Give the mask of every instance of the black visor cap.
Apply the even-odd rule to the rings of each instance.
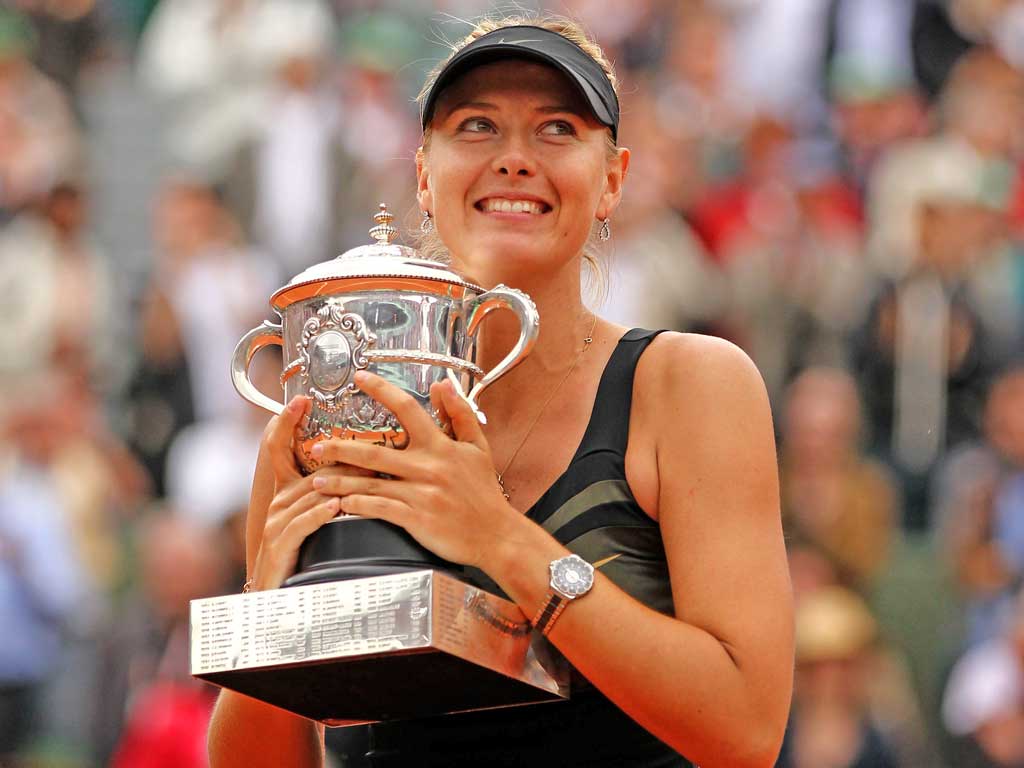
[[[422,128],[426,128],[432,118],[440,94],[460,76],[475,67],[502,59],[515,58],[532,59],[552,66],[567,76],[584,98],[596,119],[611,130],[613,140],[617,140],[619,117],[619,102],[610,81],[601,66],[576,44],[556,32],[535,26],[510,26],[487,33],[458,51],[440,72],[424,101],[421,116]]]

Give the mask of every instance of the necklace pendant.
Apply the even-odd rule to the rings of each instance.
[[[504,484],[502,475],[496,472],[496,478],[502,493],[502,494],[506,501],[510,501],[510,495],[506,490]]]

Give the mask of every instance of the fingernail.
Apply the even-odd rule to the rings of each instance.
[[[324,445],[321,443],[316,443],[311,447],[310,451],[311,455],[315,458],[319,458],[323,456],[324,450]]]
[[[331,499],[328,504],[329,509],[336,511],[340,508],[340,499],[336,497]]]
[[[297,412],[301,411],[304,406],[304,400],[300,396],[296,396],[288,405],[289,410],[293,412]]]
[[[315,477],[313,480],[313,488],[320,489],[326,486],[327,482],[326,478],[322,477]]]
[[[362,384],[368,381],[368,374],[364,371],[360,370],[355,372],[353,379],[356,384]]]

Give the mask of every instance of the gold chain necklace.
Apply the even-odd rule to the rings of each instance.
[[[536,414],[523,437],[502,470],[495,474],[505,500],[510,500],[510,495],[504,484],[504,477],[528,439],[547,407],[578,365],[583,355],[593,341],[593,336],[598,318],[595,314],[589,335],[583,339],[583,345],[567,372],[552,390]]]

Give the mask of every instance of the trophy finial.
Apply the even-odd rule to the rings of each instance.
[[[390,223],[394,220],[394,216],[388,211],[386,203],[380,203],[378,213],[374,215],[375,226],[369,230],[369,235],[376,240],[378,245],[390,245],[397,236],[398,230]]]

